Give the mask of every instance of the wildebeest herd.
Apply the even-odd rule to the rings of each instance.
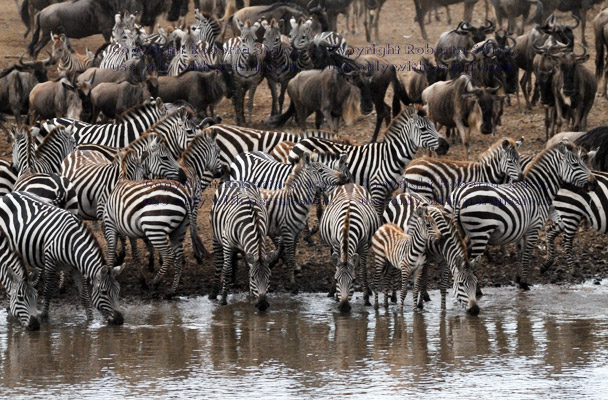
[[[166,297],[176,294],[185,262],[184,238],[191,236],[193,254],[199,265],[208,255],[196,223],[203,191],[218,177],[210,214],[214,278],[210,297],[225,305],[239,258],[248,270],[249,294],[259,311],[267,309],[271,271],[280,261],[287,267],[288,289],[298,292],[296,250],[301,233],[308,241],[316,232],[329,248],[335,271],[331,293],[345,312],[356,287],[361,288],[366,306],[383,292],[385,307],[401,288],[401,307],[413,275],[413,309],[424,307],[431,260],[439,264],[442,310],[451,278],[455,298],[472,316],[481,312],[477,302],[481,293],[476,274],[490,245],[518,244],[521,259],[518,287],[528,291],[532,252],[547,221],[548,260],[540,271],[549,269],[555,257],[554,239],[563,232],[568,265],[574,269],[573,239],[582,220],[606,233],[608,128],[598,127],[586,132],[588,115],[596,97],[598,80],[605,74],[605,49],[608,45],[608,9],[593,18],[597,57],[595,75],[582,64],[589,59],[585,45],[576,40],[575,31],[593,2],[584,2],[569,10],[567,1],[489,2],[495,11],[479,26],[472,21],[472,1],[414,1],[417,20],[425,37],[424,21],[441,7],[464,2],[465,19],[440,36],[432,58],[424,57],[402,80],[395,65],[376,54],[357,54],[338,31],[337,16],[344,13],[348,30],[363,19],[367,41],[377,37],[382,0],[316,0],[284,2],[195,1],[194,21],[187,25],[188,0],[119,1],[109,0],[43,1],[25,0],[18,5],[31,40],[19,62],[0,72],[0,111],[14,117],[16,124],[3,127],[11,141],[12,157],[0,160],[0,280],[9,297],[9,313],[30,329],[38,329],[58,288],[73,281],[90,319],[95,307],[109,323],[123,324],[117,278],[125,267],[127,237],[131,248],[130,268],[153,273],[150,290],[158,290],[168,270],[175,272]],[[545,111],[546,149],[533,157],[518,155],[525,138],[499,138],[474,161],[468,161],[471,132],[497,136],[505,106],[520,106],[520,88],[528,110],[540,101]],[[273,100],[265,124],[278,129],[294,118],[298,132],[251,129],[256,89],[266,79]],[[341,127],[376,111],[376,120],[369,144],[357,145],[338,133]],[[449,143],[437,130],[445,126],[447,137],[458,132],[467,161],[437,158],[449,152]],[[69,40],[101,33],[107,43],[79,55]],[[235,125],[224,124],[214,111],[224,98],[233,100]],[[105,253],[87,220],[100,223],[107,245]],[[573,22],[565,22],[546,10],[572,11]],[[144,271],[137,240],[143,238],[149,255]],[[309,228],[308,217],[314,205],[319,219],[318,229]],[[165,16],[177,26],[155,28],[156,19]],[[36,287],[40,278],[44,301],[39,315]],[[315,113],[315,129],[307,129],[307,117]],[[36,59],[49,43],[48,58]],[[560,132],[566,122],[571,132]],[[415,158],[420,149],[429,154]]]

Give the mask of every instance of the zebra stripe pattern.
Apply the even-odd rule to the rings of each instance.
[[[457,187],[465,183],[473,182],[504,183],[510,180],[514,182],[522,179],[523,175],[520,164],[518,150],[523,140],[516,142],[511,139],[502,139],[493,144],[489,149],[480,156],[480,160],[475,162],[448,160],[426,157],[414,160],[405,170],[401,186],[405,192],[415,193],[442,204],[448,202],[450,193]]]
[[[215,258],[214,286],[208,298],[213,299],[217,298],[221,279],[223,275],[221,304],[227,304],[228,287],[236,259],[236,252],[240,251],[249,269],[249,287],[250,295],[256,299],[255,307],[264,312],[269,306],[267,297],[271,272],[268,261],[276,256],[267,254],[266,241],[268,215],[259,191],[255,186],[242,182],[230,181],[221,183],[214,196],[210,217],[213,233],[213,250]]]
[[[0,283],[5,289],[7,293],[9,301],[9,314],[17,318],[21,324],[29,330],[38,330],[40,326],[38,318],[37,301],[37,292],[27,280],[27,272],[20,257],[10,248],[7,238],[4,232],[0,229]]]
[[[370,305],[369,300],[370,291],[367,280],[366,261],[371,238],[381,223],[372,204],[372,197],[362,186],[355,184],[346,184],[335,189],[330,193],[328,205],[320,222],[320,232],[322,240],[331,248],[332,260],[336,268],[335,279],[340,311],[350,311],[351,307],[349,302],[354,290],[355,273],[359,272],[358,279],[364,290],[364,300],[366,305]]]
[[[539,236],[539,232],[549,216],[553,200],[563,184],[568,183],[586,190],[594,190],[597,185],[597,180],[582,160],[580,149],[569,143],[561,142],[540,153],[526,168],[523,181],[517,183],[500,185],[482,184],[473,184],[460,187],[452,193],[450,203],[447,207],[455,216],[461,229],[466,233],[471,243],[471,258],[476,259],[482,255],[488,244],[522,243],[521,274],[518,278],[520,288],[528,291],[528,271],[531,255]]]
[[[384,302],[386,308],[390,284],[386,278],[395,275],[390,269],[401,271],[401,286],[400,303],[403,310],[407,289],[407,283],[412,273],[416,274],[413,296],[413,310],[417,309],[422,280],[421,276],[426,258],[428,242],[439,239],[441,235],[431,216],[427,215],[427,208],[423,206],[415,210],[416,217],[406,233],[398,225],[391,223],[384,224],[377,230],[372,239],[371,243],[375,264],[374,284],[375,288],[375,301],[374,306],[378,308],[378,293],[383,288],[385,293]],[[383,277],[385,282],[381,287],[380,283]]]
[[[106,266],[100,246],[95,237],[78,218],[66,211],[46,203],[31,194],[23,192],[13,192],[0,199],[0,226],[5,233],[12,250],[20,253],[27,264],[44,271],[44,303],[41,318],[47,318],[51,299],[56,287],[57,268],[68,267],[80,292],[82,301],[87,311],[87,317],[92,317],[91,304],[100,311],[109,324],[123,324],[123,317],[118,305],[118,299],[120,287],[114,277],[120,273],[120,268],[113,270]],[[88,290],[90,281],[93,289]]]
[[[1,197],[11,192],[17,179],[17,174],[15,170],[11,161],[0,159],[0,197]]]
[[[348,45],[344,37],[338,33],[333,31],[327,31],[316,34],[312,40],[314,44],[325,47],[330,52],[347,57],[349,56],[349,50]]]
[[[21,191],[33,194],[53,205],[63,209],[75,215],[78,215],[78,199],[74,187],[70,181],[66,178],[54,173],[49,174],[45,173],[33,173],[21,175],[15,184],[13,191]]]
[[[297,21],[292,17],[290,21],[291,27],[289,38],[290,44],[297,57],[296,60],[297,71],[312,69],[314,66],[308,52],[308,49],[312,41],[312,34],[311,32],[312,20],[310,19],[306,21],[302,18]]]
[[[324,139],[311,138],[300,141],[290,152],[290,161],[295,162],[303,152],[318,153],[320,162],[324,162],[326,157],[332,157],[344,153],[348,154],[347,164],[355,183],[367,188],[370,192],[379,217],[381,217],[386,203],[394,190],[398,187],[398,183],[404,169],[414,157],[419,148],[435,151],[439,154],[445,154],[449,147],[447,141],[440,136],[434,125],[427,117],[423,109],[419,107],[410,106],[392,121],[385,134],[385,141],[380,143],[373,143],[359,146],[338,144]]]
[[[52,36],[52,50],[51,54],[52,58],[58,62],[57,70],[58,74],[67,73],[71,74],[84,71],[88,68],[93,66],[94,55],[86,48],[86,55],[82,55],[75,52],[65,34],[57,35],[56,34]]]
[[[479,309],[476,300],[477,279],[473,273],[467,255],[467,248],[464,240],[461,236],[453,216],[438,204],[433,203],[426,198],[416,195],[404,193],[397,196],[388,204],[382,220],[387,223],[394,223],[407,233],[417,209],[423,206],[428,207],[428,214],[433,217],[434,222],[442,236],[442,240],[432,242],[428,247],[427,261],[435,260],[440,266],[440,278],[441,304],[442,310],[446,308],[446,293],[448,285],[448,267],[454,280],[454,296],[461,306],[465,307],[468,313],[472,315],[478,315]],[[422,271],[422,281],[420,287],[426,292],[427,265]],[[396,281],[387,276],[391,282]],[[387,302],[385,297],[385,307]],[[423,305],[419,301],[419,306]]]

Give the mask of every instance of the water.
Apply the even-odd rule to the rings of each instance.
[[[435,398],[471,397],[486,398],[605,398],[608,387],[608,287],[589,284],[568,287],[535,287],[527,294],[513,288],[485,289],[480,317],[470,317],[452,304],[444,314],[439,311],[439,293],[433,291],[424,312],[414,313],[407,307],[403,315],[395,305],[388,310],[364,307],[358,298],[350,315],[341,315],[334,304],[322,294],[271,295],[271,311],[261,315],[241,296],[230,297],[230,305],[222,307],[204,298],[125,305],[125,325],[121,327],[105,326],[99,319],[87,325],[81,307],[67,305],[51,307],[51,320],[37,332],[27,332],[15,323],[6,321],[6,311],[0,312],[0,397],[24,397],[36,394],[70,398],[111,396],[132,397],[216,398],[220,396],[274,398],[363,397],[372,398],[417,397],[430,394]]]

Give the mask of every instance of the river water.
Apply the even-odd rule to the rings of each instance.
[[[387,310],[364,307],[360,298],[355,300],[351,314],[340,315],[335,304],[322,294],[270,295],[270,311],[260,314],[242,295],[230,296],[229,305],[222,307],[202,297],[165,302],[124,304],[125,326],[105,326],[99,319],[87,324],[81,307],[67,305],[51,307],[51,320],[37,332],[27,332],[14,322],[7,322],[5,309],[0,312],[0,398],[16,398],[34,395],[50,395],[65,398],[150,397],[197,398],[238,397],[279,398],[358,397],[375,398],[416,397],[430,394],[434,398],[608,398],[608,286],[587,284],[568,287],[536,286],[526,294],[514,288],[485,288],[479,317],[470,317],[448,300],[448,312],[439,311],[439,292],[430,292],[433,299],[422,312],[413,313],[408,305],[403,313],[394,304]]]

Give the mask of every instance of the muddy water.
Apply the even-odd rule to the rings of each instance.
[[[525,398],[554,397],[605,398],[608,387],[608,286],[585,285],[569,287],[534,287],[530,293],[519,293],[515,288],[485,289],[480,317],[468,317],[452,304],[444,314],[438,310],[439,294],[434,292],[424,312],[414,314],[408,308],[402,315],[397,307],[376,312],[356,302],[350,315],[339,315],[334,304],[322,294],[271,296],[271,311],[261,315],[241,296],[231,298],[231,304],[221,307],[204,298],[187,299],[149,304],[125,304],[125,326],[109,327],[98,321],[87,324],[80,309],[74,306],[57,306],[51,310],[51,320],[38,332],[27,332],[12,322],[7,322],[5,310],[0,313],[0,397],[23,397],[34,394],[58,395],[63,397],[136,396],[217,397],[221,395],[246,397],[293,398],[348,395],[382,397],[431,395],[438,398],[457,396],[485,398]]]

